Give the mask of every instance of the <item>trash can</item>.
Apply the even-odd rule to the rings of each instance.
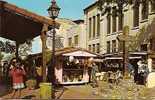
[[[52,86],[51,83],[40,83],[40,98],[43,99],[49,99],[47,100],[51,99],[51,91],[52,93],[51,89],[52,91],[51,86]]]

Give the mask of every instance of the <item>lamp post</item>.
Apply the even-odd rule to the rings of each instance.
[[[52,99],[55,99],[55,90],[54,92],[55,86],[55,36],[56,32],[55,29],[56,27],[55,20],[58,16],[60,9],[57,5],[55,0],[52,0],[51,5],[47,10],[51,19],[53,20],[52,33],[53,33],[52,38],[53,38],[52,43],[52,74],[51,72],[52,76],[51,78],[53,79],[51,79],[52,85],[52,91],[53,89],[52,94]]]

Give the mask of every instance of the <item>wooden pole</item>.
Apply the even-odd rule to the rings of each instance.
[[[15,55],[17,60],[19,58],[19,54],[18,49],[19,51],[19,44],[16,40],[16,50]]]
[[[46,72],[46,39],[47,39],[46,35],[46,31],[44,31],[41,33],[42,47],[42,72],[43,78],[43,82],[46,82],[47,81]]]
[[[128,74],[128,61],[129,61],[128,57],[128,53],[127,42],[128,44],[127,40],[123,40],[123,75],[126,77]],[[123,35],[125,35],[125,37],[128,37],[129,33],[129,27],[127,26],[126,25],[123,29]]]

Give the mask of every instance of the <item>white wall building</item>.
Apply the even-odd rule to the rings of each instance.
[[[85,32],[85,27],[84,22],[83,20],[79,20],[73,21],[69,19],[61,18],[60,18],[56,20],[58,21],[56,22],[60,23],[60,28],[56,30],[56,48],[58,49],[60,48],[72,46],[77,47],[86,48],[86,44],[85,41],[86,43]],[[35,53],[43,52],[42,51],[42,43],[39,35],[38,37],[36,37],[32,43],[32,54]],[[47,48],[51,50],[52,48],[52,39],[51,37],[47,37],[47,41],[46,42]],[[71,40],[71,45],[69,45],[69,38],[73,38],[72,42]],[[49,32],[47,32],[47,34],[52,34]]]
[[[67,36],[67,40],[68,42],[67,47],[71,47],[69,46],[74,47],[86,48],[86,28],[84,22],[84,20],[74,20],[76,21],[72,21],[76,24],[74,25],[69,29],[68,28]]]
[[[152,22],[155,17],[155,2],[154,4],[150,2],[148,3],[144,0],[143,3],[137,4],[136,3],[136,2],[130,5],[128,5],[124,8],[123,9],[123,13],[121,14],[118,12],[117,11],[118,6],[117,5],[113,3],[108,5],[108,4],[104,3],[106,4],[102,5],[103,8],[102,13],[99,9],[98,4],[98,0],[86,8],[84,9],[85,17],[86,30],[87,40],[87,49],[91,51],[101,53],[99,54],[114,53],[122,51],[122,45],[117,39],[118,35],[122,34],[123,27],[127,25],[128,27],[129,25],[129,35],[135,37],[139,37],[140,45],[141,48],[140,49],[138,44],[136,48],[133,47],[132,49],[134,49],[137,51],[148,49],[150,46],[150,39],[148,43],[147,42],[146,44],[144,40],[149,36],[149,32],[147,35],[146,32],[148,27]],[[129,44],[133,44],[136,40],[134,40],[129,42]],[[144,34],[141,34],[141,31],[144,30]],[[103,13],[105,9],[105,11],[107,12]]]

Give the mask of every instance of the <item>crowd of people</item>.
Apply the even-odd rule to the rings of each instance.
[[[2,83],[7,85],[9,88],[11,85],[11,88],[9,89],[13,90],[12,94],[12,98],[20,98],[21,96],[21,90],[27,87],[28,87],[26,83],[28,83],[26,82],[30,79],[29,76],[30,76],[29,73],[30,75],[29,71],[28,66],[24,63],[26,62],[22,60],[18,58],[19,59],[13,58],[9,61],[11,62],[5,61],[4,61],[1,69],[2,71],[2,77],[3,77],[1,81],[2,81]],[[35,67],[33,75],[35,79],[37,82],[35,87],[37,88],[39,87],[39,83],[42,81],[42,77],[41,73],[42,75],[41,67],[39,66],[37,67]],[[29,74],[27,74],[28,72]]]

